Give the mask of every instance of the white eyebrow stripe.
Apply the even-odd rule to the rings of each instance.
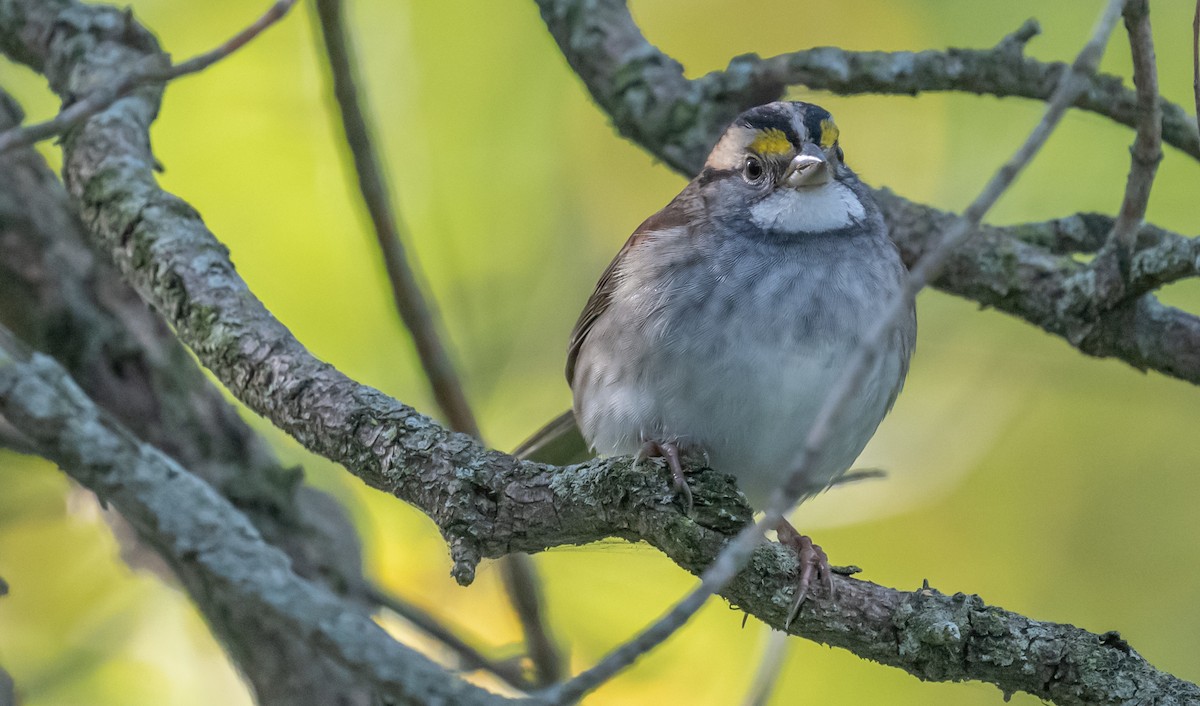
[[[791,116],[793,127],[802,142],[808,141],[809,137],[806,126],[804,124],[802,118],[802,111],[793,107],[791,110]]]

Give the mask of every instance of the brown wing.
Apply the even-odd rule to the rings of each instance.
[[[690,189],[686,189],[663,209],[650,217],[637,228],[601,275],[594,292],[587,302],[571,333],[566,366],[566,376],[569,385],[573,387],[576,360],[585,341],[595,322],[607,309],[616,286],[616,273],[626,255],[652,233],[680,227],[688,223],[689,204],[694,200],[688,197]]]
[[[573,410],[567,410],[535,432],[511,453],[517,458],[561,466],[584,462],[594,457],[575,420]]]

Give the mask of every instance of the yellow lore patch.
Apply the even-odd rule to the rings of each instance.
[[[761,155],[782,155],[791,152],[793,147],[782,130],[775,128],[760,130],[750,145],[750,149]]]
[[[821,147],[827,149],[833,146],[839,137],[839,130],[830,118],[821,121],[820,125],[821,129],[821,134],[820,143]]]

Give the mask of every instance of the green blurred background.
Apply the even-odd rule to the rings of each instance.
[[[867,579],[910,590],[926,579],[944,592],[967,591],[1011,610],[1100,632],[1116,629],[1155,665],[1191,680],[1200,679],[1200,478],[1199,395],[1192,385],[1086,357],[1026,324],[934,291],[919,301],[921,334],[908,387],[861,462],[889,469],[889,479],[833,492],[801,507],[796,522],[825,546],[834,562],[863,565]],[[678,192],[684,181],[615,134],[547,36],[533,2],[356,0],[351,9],[372,113],[401,211],[488,439],[505,449],[570,403],[562,372],[566,336],[601,269],[634,227]],[[391,307],[383,271],[349,178],[315,44],[311,9],[304,6],[237,56],[170,87],[153,136],[166,187],[198,207],[254,290],[314,353],[354,377],[430,412],[434,409],[411,347]],[[246,704],[248,694],[184,596],[148,574],[127,568],[95,502],[46,462],[0,453],[0,572],[12,589],[0,602],[0,658],[30,706]],[[1045,29],[1028,52],[1046,60],[1070,58],[1083,42],[1100,7],[1096,2],[953,3],[942,0],[860,0],[837,3],[700,0],[685,3],[642,0],[632,7],[647,36],[698,76],[747,51],[768,55],[816,45],[892,50],[992,45],[1034,15]],[[837,116],[849,162],[866,181],[943,208],[962,209],[1036,122],[1039,103],[959,95],[844,98],[795,89],[791,97],[820,102]],[[310,482],[344,499],[362,531],[370,575],[469,635],[510,655],[519,636],[493,565],[485,565],[470,589],[453,584],[446,547],[429,521],[411,508],[372,490],[255,419],[285,459],[305,465]],[[607,543],[540,555],[552,625],[580,670],[654,618],[693,584],[691,577],[648,548]],[[759,660],[765,629],[715,599],[684,631],[588,699],[588,703],[738,704]],[[1094,115],[1073,112],[989,220],[1002,224],[1117,208],[1122,193],[1132,132]],[[998,704],[1003,695],[981,684],[930,684],[807,641],[793,640],[774,703]],[[133,11],[179,59],[209,48],[255,17],[265,2],[132,0]],[[1163,94],[1190,107],[1191,2],[1154,0],[1153,11]],[[1200,164],[1168,147],[1150,207],[1150,221],[1192,234]],[[57,105],[37,75],[0,63],[0,78],[36,120],[52,115]],[[1164,291],[1164,299],[1200,312],[1200,287],[1193,282]],[[1103,69],[1129,76],[1128,48],[1119,29]]]

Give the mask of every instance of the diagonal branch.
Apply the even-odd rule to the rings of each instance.
[[[284,16],[297,0],[277,0],[259,19],[216,48],[179,64],[162,64],[160,56],[148,56],[149,62],[136,65],[135,69],[115,81],[99,85],[95,91],[69,105],[53,118],[45,122],[23,127],[14,127],[0,134],[0,154],[17,147],[27,146],[63,133],[102,111],[116,101],[138,88],[149,84],[164,83],[205,69],[240,49]]]
[[[1197,129],[1200,130],[1200,0],[1197,0],[1193,21],[1193,89],[1196,113],[1195,118],[1197,125]]]
[[[435,308],[421,291],[416,268],[405,251],[403,228],[395,210],[359,96],[351,42],[344,20],[341,0],[316,0],[316,8],[332,81],[332,87],[339,109],[346,142],[350,149],[363,202],[369,214],[385,265],[396,308],[409,331],[439,407],[455,430],[480,437],[479,429],[448,351],[439,333],[441,327]]]
[[[15,683],[9,674],[0,666],[0,706],[15,706],[17,702]],[[3,582],[0,582],[1,587]]]
[[[374,602],[399,616],[452,651],[457,659],[457,668],[465,671],[478,670],[486,670],[513,688],[525,692],[532,691],[536,686],[525,677],[519,664],[508,660],[499,662],[488,657],[426,612],[405,600],[377,589],[372,592],[372,598]]]
[[[81,126],[65,144],[65,174],[97,247],[106,251],[140,293],[171,321],[181,338],[234,394],[309,448],[338,461],[368,483],[416,505],[439,525],[451,546],[457,578],[468,582],[480,557],[590,541],[609,536],[648,541],[688,571],[699,573],[750,515],[730,478],[707,470],[691,476],[696,499],[695,517],[684,517],[672,503],[669,482],[656,474],[632,469],[630,459],[607,459],[563,470],[513,459],[481,447],[465,435],[450,433],[403,404],[349,379],[315,358],[253,297],[193,208],[156,186],[145,132],[157,109],[157,93],[142,91]],[[931,680],[979,679],[1068,704],[1097,702],[1104,693],[1135,693],[1170,704],[1200,697],[1196,687],[1154,669],[1120,640],[1029,618],[984,605],[976,596],[944,596],[930,589],[906,593],[854,579],[837,577],[838,606],[812,605],[790,630]],[[119,67],[145,51],[142,30],[110,31],[118,10],[66,0],[11,0],[0,5],[0,47],[13,58],[37,58],[56,91],[66,93],[119,74]],[[783,626],[795,559],[778,545],[759,546],[750,565],[722,594],[772,626]],[[921,217],[934,217],[911,203]]]
[[[438,333],[441,328],[433,301],[424,297],[415,265],[410,263],[403,244],[403,228],[392,202],[357,85],[352,39],[345,21],[342,0],[317,0],[316,7],[335,97],[339,107],[345,137],[352,154],[361,195],[370,216],[385,265],[395,305],[411,335],[438,405],[452,429],[482,439],[481,433],[447,349]],[[526,644],[539,684],[544,686],[558,681],[563,671],[563,657],[542,615],[543,590],[532,561],[521,553],[501,559],[506,591],[523,631]]]
[[[8,331],[0,328],[0,411],[76,480],[119,509],[180,576],[203,582],[217,597],[209,610],[224,610],[237,619],[271,624],[282,639],[309,641],[327,657],[370,684],[372,693],[406,704],[450,703],[495,704],[507,701],[453,677],[420,654],[394,641],[362,611],[350,609],[333,595],[293,575],[286,556],[267,544],[239,511],[199,479],[158,450],[139,441],[119,423],[94,406],[59,365],[45,355],[24,353]]]
[[[360,606],[366,604],[358,538],[347,514],[333,498],[301,483],[301,470],[283,465],[207,377],[167,327],[90,247],[65,189],[36,150],[26,147],[0,155],[0,323],[11,327],[24,341],[58,359],[96,404],[114,416],[142,440],[159,447],[231,501],[269,542],[289,555],[293,572],[328,587]],[[254,620],[231,620],[225,613],[213,612],[207,618],[261,703],[322,704],[357,693],[363,688],[336,666],[327,665],[303,642],[282,640],[272,628]],[[0,129],[20,123],[21,109],[0,89]],[[214,590],[198,587],[194,573],[177,577],[202,605]],[[41,450],[25,436],[23,451],[40,455]],[[122,518],[111,514],[109,522],[124,527]],[[0,438],[8,425],[0,422]]]

